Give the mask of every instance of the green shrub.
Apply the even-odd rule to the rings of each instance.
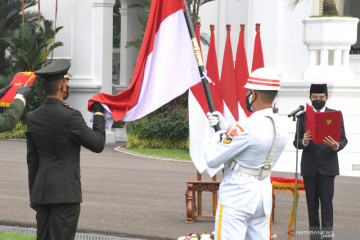
[[[146,148],[150,147],[153,148],[188,149],[189,126],[188,122],[187,93],[186,93],[155,111],[141,119],[127,123],[126,126],[128,137],[127,141],[128,147],[141,147]]]
[[[165,139],[141,139],[137,136],[128,134],[127,137],[127,147],[132,148],[156,148],[175,149],[179,149],[188,150],[189,148],[189,143],[188,139],[184,140],[173,141],[169,138]]]
[[[8,131],[0,133],[0,139],[24,139],[25,137],[26,124],[21,121],[19,121],[11,131]]]

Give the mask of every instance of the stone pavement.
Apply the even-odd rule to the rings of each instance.
[[[115,146],[107,146],[102,154],[95,154],[83,148],[81,155],[81,163],[83,195],[83,200],[78,229],[79,233],[104,234],[119,237],[150,239],[173,239],[194,232],[214,231],[214,219],[200,219],[193,224],[186,224],[185,191],[186,186],[185,181],[196,178],[196,171],[191,161],[171,161],[132,155],[115,151]],[[35,212],[29,208],[29,198],[27,182],[26,145],[25,141],[0,141],[0,225],[10,226],[35,227]],[[358,205],[360,197],[360,178],[339,176],[335,181],[334,212],[334,223],[335,239],[343,240],[360,239],[358,232],[360,224],[360,209]],[[277,239],[287,239],[287,225],[293,200],[291,194],[278,194],[276,201],[275,222],[273,226],[273,233],[277,234]],[[307,218],[305,196],[301,194],[298,207],[297,228],[298,234],[296,239],[308,239],[307,232]],[[211,194],[204,194],[204,201],[203,212],[209,214],[211,207]],[[294,177],[291,173],[273,172],[275,176]]]

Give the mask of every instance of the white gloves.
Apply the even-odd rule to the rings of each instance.
[[[220,130],[224,130],[226,131],[229,125],[229,124],[225,119],[221,113],[217,111],[215,111],[211,113],[209,111],[207,114],[210,126],[213,127],[218,124],[219,124]]]
[[[212,144],[216,144],[222,141],[225,133],[226,133],[226,130],[220,130],[216,132],[215,132],[211,138],[210,140]]]

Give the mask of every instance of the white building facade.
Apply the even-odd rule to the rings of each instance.
[[[255,23],[261,23],[260,27],[265,66],[276,68],[281,72],[281,91],[277,100],[280,114],[286,115],[294,109],[309,102],[309,87],[312,82],[326,82],[329,87],[329,100],[327,105],[332,108],[341,110],[344,116],[346,134],[349,142],[345,149],[339,153],[341,174],[350,175],[359,175],[360,171],[355,170],[360,164],[360,109],[356,107],[360,100],[360,54],[349,54],[351,44],[355,48],[360,48],[360,42],[356,38],[360,28],[355,19],[353,30],[355,37],[350,44],[345,46],[346,51],[341,51],[339,47],[331,45],[314,50],[316,45],[304,45],[304,25],[303,20],[313,15],[321,14],[321,0],[304,0],[294,9],[290,8],[289,1],[279,0],[216,0],[200,7],[201,32],[210,34],[210,24],[215,24],[216,47],[220,73],[226,37],[226,24],[231,24],[231,38],[234,58],[239,36],[240,24],[245,24],[245,42],[249,68],[251,69],[252,57],[255,35]],[[138,50],[125,47],[126,42],[135,38],[139,30],[137,17],[141,10],[137,8],[129,8],[133,0],[121,0],[121,41],[117,59],[112,59],[113,52],[112,45],[112,13],[115,0],[64,0],[59,2],[57,25],[65,27],[56,36],[58,40],[64,42],[64,47],[56,48],[54,54],[55,58],[66,58],[71,60],[72,65],[69,71],[73,76],[70,84],[71,92],[68,102],[81,111],[84,117],[88,120],[90,115],[87,110],[87,102],[90,97],[99,92],[112,93],[112,87],[120,91],[128,86],[136,61]],[[286,171],[295,171],[295,149],[292,145],[295,129],[295,123],[288,119],[294,130],[289,134],[289,142],[275,170]],[[337,1],[339,12],[354,17],[360,17],[360,1],[354,0],[342,0]],[[47,19],[54,19],[55,1],[42,1],[41,10]],[[112,78],[114,60],[117,64],[120,81],[113,85]],[[319,69],[330,66],[331,71],[325,71],[309,70],[310,64],[321,65]],[[207,57],[207,46],[202,46],[204,61]],[[107,132],[108,142],[114,141],[112,133]],[[333,70],[336,65],[342,66],[337,70]],[[339,74],[327,74],[332,71]]]

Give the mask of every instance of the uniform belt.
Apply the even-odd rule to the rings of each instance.
[[[239,165],[238,171],[244,173],[255,176],[257,176],[257,177],[261,175],[261,173],[262,169],[253,169],[244,167]]]
[[[271,169],[270,165],[269,167],[266,166],[256,169],[244,167],[238,164],[237,165],[235,160],[232,160],[230,167],[231,170],[234,170],[235,166],[238,165],[238,170],[240,173],[244,173],[249,175],[254,176],[261,180],[265,178],[271,174]]]

